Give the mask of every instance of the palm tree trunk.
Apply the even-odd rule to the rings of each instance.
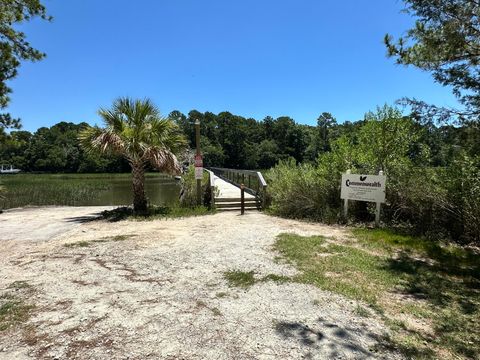
[[[132,163],[132,175],[133,197],[134,213],[141,212],[146,212],[147,208],[147,201],[144,188],[145,178],[144,169],[143,164],[136,164]]]

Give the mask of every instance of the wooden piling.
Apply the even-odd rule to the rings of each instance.
[[[241,215],[244,215],[245,209],[245,187],[243,183],[241,185]]]

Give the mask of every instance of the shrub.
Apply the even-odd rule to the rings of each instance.
[[[342,220],[342,201],[340,197],[340,181],[342,173],[349,169],[354,173],[374,174],[381,170],[387,175],[386,202],[382,207],[383,214],[382,220],[389,225],[407,227],[414,232],[432,238],[449,237],[456,241],[480,243],[480,157],[471,158],[461,151],[450,165],[443,167],[431,167],[428,162],[429,149],[415,143],[418,138],[417,129],[409,118],[402,117],[398,111],[384,107],[377,110],[376,114],[369,113],[365,122],[356,135],[355,142],[345,135],[333,142],[331,152],[321,154],[315,164],[298,164],[293,160],[282,161],[267,174],[272,200],[271,212],[282,216],[296,218],[306,218],[330,223]],[[349,218],[355,221],[373,221],[375,204],[351,201],[349,205]]]
[[[193,166],[190,166],[187,171],[183,174],[182,179],[182,187],[180,195],[180,206],[183,207],[193,208],[198,206],[196,199],[196,187],[195,170]],[[215,195],[211,193],[211,189],[209,185],[209,177],[208,173],[204,172],[202,182],[202,205],[210,207],[211,201],[211,197]]]

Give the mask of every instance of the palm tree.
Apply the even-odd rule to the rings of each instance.
[[[86,151],[106,152],[122,155],[129,163],[132,170],[132,179],[134,212],[145,212],[147,208],[147,201],[144,189],[145,175],[145,166],[150,163],[157,170],[171,174],[178,174],[182,171],[175,155],[186,145],[186,141],[180,132],[178,126],[170,119],[162,117],[158,109],[149,99],[139,100],[134,100],[130,98],[120,98],[115,100],[111,109],[100,108],[99,113],[106,127],[102,128],[96,126],[84,129],[80,134],[80,142]]]

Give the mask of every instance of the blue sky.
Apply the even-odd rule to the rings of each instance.
[[[401,13],[403,2],[398,0],[203,0],[43,0],[54,20],[51,24],[37,20],[21,26],[32,45],[47,53],[47,58],[40,62],[23,64],[16,79],[10,82],[13,92],[9,112],[22,118],[24,129],[32,130],[64,121],[98,123],[97,108],[108,105],[118,96],[151,97],[165,114],[176,109],[186,113],[191,110],[219,112],[225,110],[242,116],[262,119],[266,116],[291,116],[299,123],[314,124],[320,112],[329,111],[340,121],[361,119],[365,112],[385,103],[391,103],[404,96],[414,97],[439,105],[456,105],[449,89],[434,83],[430,75],[415,69],[398,66],[388,58],[382,41],[386,32],[396,35],[404,33],[414,22],[409,15]]]

